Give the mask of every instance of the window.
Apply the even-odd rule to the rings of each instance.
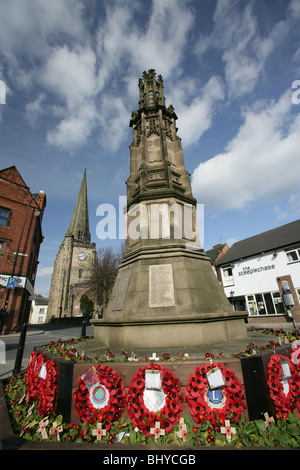
[[[257,304],[258,310],[259,315],[265,315],[266,313],[266,311],[262,294],[257,294],[255,295]]]
[[[298,299],[299,305],[300,303],[300,289],[296,289],[296,291]]]
[[[252,316],[256,315],[258,314],[257,307],[255,299],[253,295],[249,295],[251,296],[247,296],[248,306],[249,315]]]
[[[262,315],[268,315],[285,314],[285,311],[281,296],[279,292],[274,292],[272,293],[269,292],[265,293],[261,293],[253,295],[247,295],[247,301],[249,316]]]
[[[5,209],[7,208],[0,207],[0,226],[7,226],[9,225],[10,213],[11,212],[10,209]]]
[[[284,314],[285,312],[284,306],[282,300],[280,293],[281,292],[276,292],[272,293],[274,305],[275,305],[276,313],[279,314]]]
[[[296,249],[289,251],[286,252],[287,258],[289,263],[300,261],[300,248]]]
[[[232,277],[233,276],[232,269],[231,267],[225,267],[227,268],[223,268],[223,272],[224,278]]]
[[[231,266],[227,266],[227,267],[222,268],[223,282],[224,287],[232,286],[235,284],[234,281],[232,268]]]
[[[265,303],[265,305],[267,309],[267,313],[270,314],[275,314],[275,310],[271,293],[264,293],[263,295]]]

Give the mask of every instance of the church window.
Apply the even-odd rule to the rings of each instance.
[[[82,273],[83,269],[81,267],[78,271],[78,278],[82,278]]]

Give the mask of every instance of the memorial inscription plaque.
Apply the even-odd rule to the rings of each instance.
[[[131,270],[126,270],[128,271],[123,272],[120,277],[118,281],[118,283],[116,295],[112,306],[112,310],[114,311],[118,311],[123,309],[125,299],[129,282],[131,274]]]
[[[165,265],[153,265],[149,266],[149,307],[167,307],[175,305],[174,292],[173,277],[172,264],[167,264]]]

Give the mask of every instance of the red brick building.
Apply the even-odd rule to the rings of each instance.
[[[43,240],[41,223],[46,202],[46,196],[42,190],[37,194],[32,194],[15,166],[0,170],[0,296],[1,320],[0,327],[2,334],[9,333],[23,324],[28,318],[31,303],[29,298],[33,291],[38,262],[39,249]],[[8,290],[7,285],[13,286]]]

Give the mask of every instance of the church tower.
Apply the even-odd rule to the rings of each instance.
[[[101,320],[93,320],[95,340],[99,345],[141,348],[198,346],[240,338],[246,335],[244,320],[248,313],[234,312],[211,267],[210,260],[201,247],[197,219],[197,202],[192,193],[190,177],[184,163],[181,140],[177,135],[176,123],[177,117],[171,104],[166,108],[162,76],[156,77],[155,70],[148,70],[139,81],[139,109],[132,113],[130,124],[133,132],[133,139],[130,148],[130,174],[127,182],[127,195],[125,255],[120,266],[110,300]]]
[[[63,316],[77,316],[82,313],[80,309],[80,301],[83,295],[90,297],[87,293],[87,283],[92,273],[92,269],[96,262],[96,250],[95,243],[91,243],[91,237],[89,229],[89,222],[86,171],[85,170],[74,209],[69,227],[66,232],[65,237],[60,247],[55,260],[50,289],[47,318],[48,322],[53,316],[55,318]]]

